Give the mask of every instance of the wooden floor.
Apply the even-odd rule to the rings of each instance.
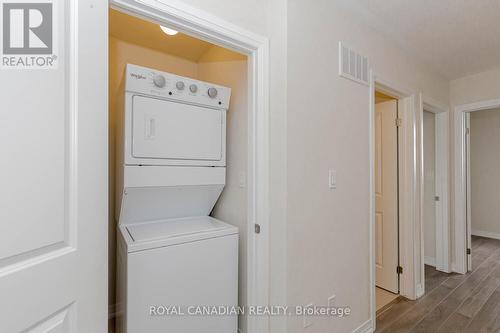
[[[487,332],[500,332],[500,240],[496,240],[478,237],[473,237],[472,246],[472,258],[473,270],[465,275],[455,274],[448,274],[436,271],[433,267],[426,266],[426,276],[425,295],[416,301],[410,301],[400,297],[377,313],[377,332],[420,332],[424,333],[438,332],[442,333],[453,332],[470,332],[474,333]]]

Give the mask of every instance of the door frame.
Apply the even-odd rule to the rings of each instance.
[[[466,118],[471,112],[496,109],[500,107],[500,99],[494,99],[490,100],[486,100],[473,103],[455,106],[454,113],[454,188],[454,224],[455,228],[454,237],[455,244],[454,248],[455,256],[455,261],[452,265],[452,270],[458,273],[465,274],[471,267],[471,261],[469,255],[467,255],[468,238],[467,225],[470,221],[470,217],[467,216],[469,211],[468,206],[467,193],[468,189],[467,182],[468,178],[467,173],[468,168],[466,166],[468,162],[466,147]]]
[[[257,305],[266,306],[269,302],[269,147],[269,42],[268,38],[255,34],[217,17],[212,14],[174,0],[143,0],[139,1],[129,0],[110,0],[111,8],[161,24],[167,25],[193,37],[230,49],[248,56],[248,174],[248,213],[247,217],[248,225],[247,235],[248,239],[247,256],[247,297],[249,305]],[[247,333],[267,333],[269,329],[269,318],[265,316],[249,316],[247,322]],[[260,234],[255,233],[255,224],[260,225]]]
[[[421,243],[423,236],[423,226],[422,219],[423,205],[422,194],[423,183],[422,130],[423,110],[422,95],[404,87],[403,85],[388,81],[371,70],[370,75],[369,104],[369,164],[370,196],[369,232],[370,246],[370,309],[373,328],[376,323],[375,285],[376,281],[375,252],[375,234],[374,230],[375,216],[375,154],[375,89],[398,100],[398,115],[402,121],[401,126],[398,132],[399,172],[399,249],[400,264],[403,268],[403,272],[400,276],[400,295],[413,300],[424,294],[424,274],[423,247]]]
[[[435,184],[435,195],[439,197],[440,204],[436,206],[435,218],[436,224],[435,228],[436,236],[436,254],[434,266],[439,270],[447,273],[451,272],[449,244],[450,244],[449,196],[449,178],[448,174],[449,164],[449,108],[436,101],[431,98],[424,95],[423,99],[424,103],[424,111],[432,112],[435,116],[435,159],[436,163],[435,168],[436,173]]]

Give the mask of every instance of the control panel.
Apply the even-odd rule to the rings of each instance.
[[[129,92],[133,92],[147,95],[151,95],[210,107],[222,109],[228,109],[229,105],[231,89],[230,88],[217,85],[210,83],[155,70],[131,64],[128,64],[126,70],[126,83],[125,90]]]

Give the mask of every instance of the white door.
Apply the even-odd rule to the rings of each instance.
[[[397,113],[397,100],[393,100],[376,104],[375,111],[375,170],[376,212],[375,216],[376,256],[376,285],[387,290],[395,293],[399,292],[397,268],[398,264],[398,186],[397,129],[396,125]]]
[[[107,1],[73,0],[59,1],[39,0],[25,3],[11,11],[2,6],[3,18],[10,16],[11,25],[2,24],[5,33],[6,26],[20,34],[29,34],[29,38],[18,38],[13,45],[27,49],[38,47],[44,52],[52,45],[50,59],[36,56],[39,62],[21,70],[19,63],[8,69],[0,68],[0,153],[1,159],[0,185],[0,332],[66,332],[99,333],[107,331],[107,229],[108,221],[107,130]],[[42,32],[31,26],[51,23]],[[48,68],[37,68],[43,61],[52,61]],[[30,8],[41,3],[52,3],[48,6]],[[10,38],[16,38],[11,32]]]

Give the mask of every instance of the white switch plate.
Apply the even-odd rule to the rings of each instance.
[[[337,173],[335,169],[329,169],[329,179],[328,177],[329,187],[331,189],[336,189],[337,185]]]
[[[311,326],[312,326],[312,316],[310,316],[304,313],[303,318],[303,328],[307,328]],[[306,305],[305,308],[311,308],[315,305],[311,303],[311,304]]]

